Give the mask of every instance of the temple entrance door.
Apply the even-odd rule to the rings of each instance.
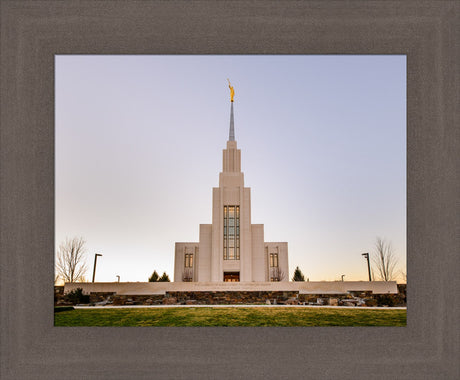
[[[224,272],[224,282],[239,282],[240,280],[239,272]]]

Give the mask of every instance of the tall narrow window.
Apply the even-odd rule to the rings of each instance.
[[[240,260],[240,223],[239,206],[224,206],[224,245],[223,249],[224,253],[224,260]]]
[[[270,253],[269,259],[270,269],[270,281],[281,281],[283,276],[281,271],[279,267],[279,258],[278,253]]]
[[[193,254],[189,253],[186,253],[185,256],[185,265],[183,265],[187,268],[189,268],[193,267]]]
[[[276,253],[270,253],[270,267],[278,267],[278,254]]]

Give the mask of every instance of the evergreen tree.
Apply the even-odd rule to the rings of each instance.
[[[302,273],[298,266],[297,266],[294,272],[294,274],[292,280],[293,281],[305,281],[304,275]]]
[[[168,276],[165,271],[162,276],[157,280],[160,282],[170,282],[169,276]]]
[[[156,273],[156,269],[149,278],[148,281],[151,282],[155,282],[159,281],[159,276],[157,272]]]

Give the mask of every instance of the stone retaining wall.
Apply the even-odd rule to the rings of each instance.
[[[217,291],[213,292],[167,292],[165,299],[172,298],[176,304],[207,304],[211,305],[216,304],[265,304],[268,302],[282,304],[293,298],[297,300],[298,292],[294,291],[260,291],[256,292],[242,291]],[[172,300],[165,302],[173,303]]]
[[[112,301],[112,305],[162,305],[165,297],[164,295],[114,295]]]
[[[401,294],[374,295],[369,292],[355,292],[348,294],[303,294],[295,291],[196,291],[171,291],[164,294],[145,294],[141,295],[135,294],[117,294],[114,292],[91,292],[89,295],[89,304],[110,305],[212,305],[258,304],[299,305],[306,304],[340,306],[405,306],[405,297]],[[62,299],[55,304],[62,305],[70,304],[65,295],[61,295]]]
[[[111,297],[116,293],[112,292],[91,292],[89,296],[90,300],[90,303],[105,302],[103,301],[111,300]]]

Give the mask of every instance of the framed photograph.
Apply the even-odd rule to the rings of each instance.
[[[158,310],[132,310],[132,315],[139,315],[141,325],[168,325],[159,306],[247,305],[252,306],[359,306],[365,315],[354,320],[344,307],[334,322],[325,314],[312,321],[304,311],[280,310],[275,326],[283,326],[284,312],[296,320],[286,326],[336,325],[405,325],[405,310],[363,311],[375,306],[405,307],[406,251],[406,55],[56,55],[55,60],[55,202],[55,242],[56,248],[57,304],[73,305],[82,310],[56,314],[57,326],[85,325],[85,314],[89,325],[108,326],[113,313],[125,313],[112,306],[149,306]],[[214,309],[204,325],[247,326],[233,315],[248,310]],[[271,326],[266,310],[252,309],[250,326]],[[102,307],[111,318],[97,321],[91,311]],[[183,320],[183,325],[198,325],[196,316]],[[217,313],[231,313],[231,317],[218,320]],[[137,324],[129,318],[124,318],[127,327]],[[113,314],[115,326],[122,324]]]
[[[458,268],[457,201],[458,103],[458,50],[454,45],[460,22],[457,2],[405,2],[397,5],[386,2],[291,2],[287,3],[247,1],[223,3],[195,2],[22,2],[10,1],[1,3],[2,24],[1,87],[2,94],[0,167],[1,183],[1,377],[6,379],[47,378],[98,378],[262,378],[368,378],[370,373],[379,378],[455,378],[459,375],[457,322],[460,308],[451,301],[459,286]],[[296,55],[405,56],[407,67],[407,236],[408,317],[406,327],[266,327],[140,328],[55,327],[52,313],[55,245],[56,156],[55,58],[66,55],[140,55],[144,56],[189,55],[243,56],[248,55]]]

